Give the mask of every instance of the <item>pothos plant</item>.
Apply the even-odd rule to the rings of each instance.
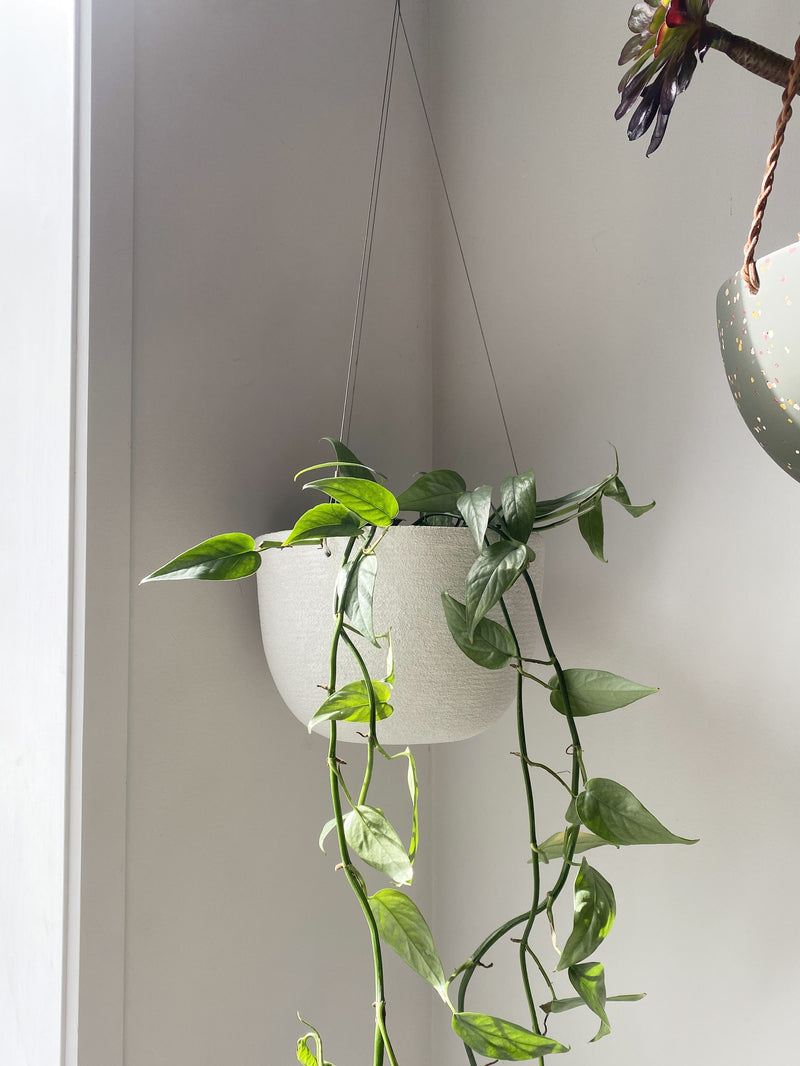
[[[336,458],[300,473],[331,472],[303,486],[328,498],[303,513],[286,539],[257,541],[241,532],[213,537],[178,556],[143,580],[231,580],[256,572],[264,553],[343,538],[346,544],[333,596],[328,693],[309,723],[309,730],[327,722],[330,732],[327,760],[332,812],[319,841],[335,832],[340,868],[362,912],[371,946],[375,985],[373,1066],[400,1064],[389,1029],[382,948],[386,944],[435,989],[452,1016],[452,1028],[473,1066],[477,1055],[504,1061],[538,1060],[570,1049],[546,1031],[550,1016],[583,1007],[598,1017],[597,1040],[610,1033],[607,1002],[640,999],[641,995],[608,995],[603,964],[594,957],[615,923],[614,888],[584,853],[603,847],[696,842],[672,833],[623,785],[603,776],[590,776],[579,732],[579,720],[627,706],[657,690],[603,670],[563,667],[555,651],[529,569],[535,554],[527,544],[534,531],[549,531],[574,521],[594,556],[604,559],[603,501],[612,500],[636,518],[654,505],[633,506],[616,469],[596,484],[554,500],[538,500],[533,470],[504,479],[496,496],[487,484],[468,491],[464,478],[449,469],[424,473],[397,495],[341,441],[331,440]],[[419,840],[417,775],[412,751],[390,752],[380,742],[380,722],[403,708],[391,705],[394,676],[390,635],[374,636],[373,599],[381,542],[404,515],[418,524],[468,527],[475,540],[476,558],[467,575],[462,600],[442,592],[442,609],[454,641],[468,659],[489,670],[512,669],[516,675],[517,756],[527,817],[530,885],[522,910],[490,932],[448,976],[427,923],[409,892]],[[471,979],[492,946],[516,931],[519,976],[529,1016],[521,1023],[466,1008]],[[550,711],[564,719],[570,768],[547,765],[529,743],[528,679],[548,696]],[[412,830],[407,847],[373,795],[376,760],[407,760]],[[521,646],[504,597],[519,581],[524,584],[546,653],[540,659]],[[337,746],[338,722],[363,723],[366,744],[363,775],[358,783],[347,779]],[[537,801],[544,786],[564,791],[564,823],[542,840],[537,823]],[[297,1061],[304,1066],[329,1066],[320,1033],[311,1026],[297,1043]],[[363,656],[364,640],[387,648],[386,677],[371,678]],[[556,928],[553,905],[572,885],[572,927],[565,934]],[[549,925],[556,959],[543,958],[533,947],[533,932],[543,921]],[[338,680],[342,655],[356,662],[361,679],[341,686]],[[364,865],[385,876],[393,885],[369,893]],[[566,994],[556,989],[555,979],[566,976]],[[502,622],[488,616],[497,607]]]

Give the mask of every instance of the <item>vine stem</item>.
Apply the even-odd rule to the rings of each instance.
[[[382,953],[377,925],[370,906],[363,881],[352,863],[344,830],[337,753],[337,724],[335,720],[330,722],[330,735],[328,758],[331,797],[341,862],[348,882],[360,906],[368,927],[373,957],[375,988],[375,1028],[373,1066],[383,1066],[384,1054],[388,1055],[390,1066],[399,1066],[386,1028],[385,1013],[385,992]],[[358,571],[359,558],[351,566],[340,595],[336,596],[334,601],[335,627],[331,645],[329,687],[331,694],[336,689],[339,640],[350,641],[344,630],[344,603],[347,592]],[[343,558],[343,566],[347,565],[356,542],[354,537],[348,541]],[[375,712],[373,695],[371,711],[371,734],[374,734]],[[374,527],[365,542],[368,548],[375,533]]]
[[[791,63],[790,59],[751,40],[731,33],[720,26],[709,22],[704,29],[709,47],[726,54],[730,59],[750,72],[783,88],[787,86]]]

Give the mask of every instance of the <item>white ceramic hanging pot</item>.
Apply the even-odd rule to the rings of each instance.
[[[752,295],[740,270],[724,283],[717,296],[717,318],[722,356],[729,385],[741,415],[751,432],[770,457],[794,478],[800,481],[800,244],[796,243],[757,260],[757,269],[761,284],[757,295]]]
[[[388,530],[377,549],[378,569],[374,597],[375,633],[391,632],[396,680],[391,701],[395,712],[378,726],[381,744],[428,744],[473,737],[496,721],[515,702],[516,674],[511,668],[491,671],[474,664],[456,647],[446,624],[440,596],[444,590],[463,602],[465,577],[478,552],[468,528],[399,525]],[[345,543],[343,539],[330,539],[327,548],[301,546],[265,551],[257,576],[262,637],[268,665],[281,697],[295,716],[306,725],[326,697],[333,626],[333,593]],[[520,579],[505,598],[522,650],[536,648],[536,621],[525,583]],[[379,680],[386,676],[386,651],[358,641],[372,677]],[[348,650],[341,646],[338,659],[337,687],[362,678]],[[529,570],[539,593],[541,589],[541,537],[535,534],[530,543],[538,557]],[[342,740],[361,741],[365,726],[340,722],[338,734]],[[289,533],[268,534],[265,539],[284,539]],[[488,616],[503,622],[498,607]]]

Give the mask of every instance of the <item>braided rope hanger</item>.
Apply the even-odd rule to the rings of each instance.
[[[789,72],[788,81],[782,97],[782,107],[777,123],[772,145],[767,158],[765,172],[760,192],[756,202],[753,219],[744,250],[744,260],[741,272],[751,294],[756,296],[760,287],[760,281],[755,263],[755,252],[761,229],[768,199],[773,187],[776,168],[785,137],[785,131],[792,114],[792,100],[800,86],[800,36],[795,45],[795,54]]]

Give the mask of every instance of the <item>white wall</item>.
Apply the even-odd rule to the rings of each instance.
[[[0,644],[0,1058],[6,1066],[33,1066],[58,1062],[61,1033],[61,989],[64,864],[63,834],[66,703],[70,439],[72,216],[73,13],[70,4],[56,0],[32,0],[27,4],[0,3],[0,123],[4,132],[3,164],[0,168],[0,360],[3,383],[3,409],[0,426],[2,525],[0,560],[4,576]]]
[[[328,458],[322,435],[337,435],[391,23],[391,5],[352,0],[249,3],[137,0],[136,21],[132,576],[136,580],[202,537],[238,528],[256,534],[285,527],[301,502],[292,478],[298,468]],[[370,1054],[373,991],[367,931],[331,856],[319,852],[316,841],[330,807],[325,742],[307,735],[282,706],[262,661],[253,582],[230,586],[152,585],[133,591],[128,763],[127,936],[125,1061],[130,1066],[249,1064],[288,1061],[301,1030],[296,1011],[322,1030],[332,1062],[362,1061]],[[432,433],[428,279],[429,185],[422,128],[403,55],[399,54],[367,309],[351,445],[402,481],[430,462]],[[425,1061],[430,991],[389,963],[401,995],[392,1020],[403,1061]],[[425,70],[426,5],[409,3],[406,17]],[[430,844],[418,875],[423,908],[429,897]],[[402,796],[405,775],[393,765],[388,796]]]
[[[591,557],[573,528],[549,539],[544,593],[554,641],[565,665],[601,667],[662,687],[658,696],[583,728],[590,773],[624,780],[675,831],[703,838],[699,846],[593,854],[618,891],[618,924],[603,951],[612,992],[648,991],[647,1001],[614,1009],[615,1035],[587,1049],[592,1024],[566,1021],[549,1029],[574,1041],[576,1061],[597,1063],[746,1062],[755,1046],[760,1060],[776,1062],[791,1057],[795,939],[786,892],[798,873],[793,789],[800,730],[792,707],[798,625],[794,608],[800,490],[752,441],[730,397],[718,352],[713,305],[718,285],[737,268],[780,104],[780,93],[712,52],[677,105],[664,144],[650,160],[613,119],[629,3],[552,5],[519,0],[441,0],[433,6],[432,49],[444,160],[520,463],[536,468],[544,497],[591,483],[609,469],[611,440],[620,450],[623,477],[636,500],[657,499],[657,509],[637,522],[610,511],[607,523],[607,568]],[[521,784],[506,753],[515,747],[511,720],[480,740],[436,753],[434,804],[437,810],[436,929],[447,964],[460,962],[490,928],[525,908],[529,874],[523,814],[507,816],[509,803],[522,807]],[[460,467],[474,483],[502,478],[510,465],[457,258],[443,217],[436,329],[435,463]],[[728,1],[713,12],[725,26],[791,55],[796,31],[796,4]],[[791,126],[760,248],[765,252],[793,241],[798,225],[793,193],[800,139]],[[476,977],[471,1005],[523,1019],[511,957],[495,952],[496,968]],[[545,702],[537,702],[531,728],[536,752],[557,760],[566,743]],[[443,1066],[464,1061],[440,1019],[432,1059]],[[545,807],[541,829],[564,807],[560,797]]]

